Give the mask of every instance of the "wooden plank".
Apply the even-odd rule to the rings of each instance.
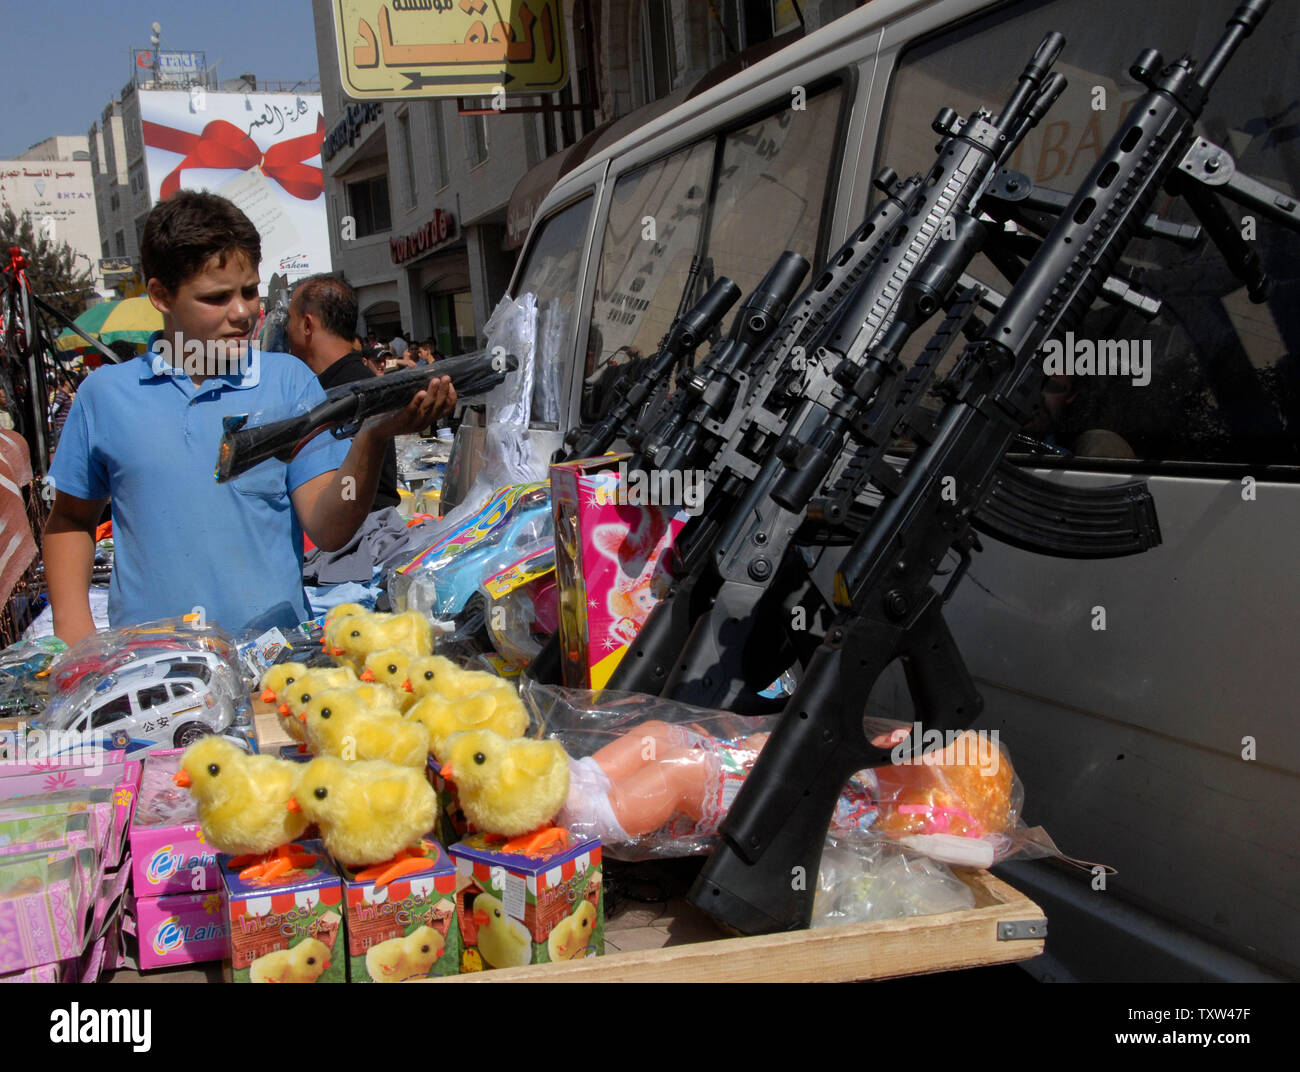
[[[976,907],[958,912],[744,938],[725,938],[713,929],[713,940],[697,940],[711,928],[703,915],[685,905],[680,912],[668,911],[652,924],[620,928],[617,920],[606,926],[607,947],[623,950],[580,961],[472,973],[428,982],[707,982],[848,981],[887,978],[1015,962],[1042,954],[1044,937],[1003,941],[997,938],[998,923],[1045,920],[1042,910],[1031,900],[986,871],[952,869],[975,893]]]

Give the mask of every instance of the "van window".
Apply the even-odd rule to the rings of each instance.
[[[170,687],[174,696],[178,698],[185,696],[193,695],[194,690],[193,685],[185,682],[173,683]]]
[[[586,422],[600,418],[635,370],[636,360],[653,354],[678,309],[693,256],[701,256],[702,270],[691,300],[697,299],[718,276],[731,277],[747,295],[786,248],[801,254],[815,265],[843,90],[838,83],[798,101],[806,107],[794,109],[788,96],[780,110],[725,134],[716,135],[621,176],[615,185],[602,244],[588,338],[581,419]]]
[[[1253,305],[1212,243],[1193,251],[1159,240],[1134,240],[1122,264],[1124,274],[1165,303],[1153,322],[1100,300],[1074,330],[1076,338],[1125,344],[1141,354],[1149,343],[1149,384],[1138,387],[1131,376],[1060,377],[1048,384],[1040,414],[1027,430],[1033,437],[1083,457],[1137,459],[1141,461],[1294,465],[1299,463],[1300,383],[1290,345],[1300,334],[1300,287],[1293,267],[1300,257],[1300,237],[1262,218],[1248,223],[1245,210],[1225,202],[1233,217],[1254,228],[1256,249],[1278,285],[1267,305]],[[1047,30],[1061,31],[1068,41],[1056,68],[1069,79],[1069,87],[1010,162],[1038,184],[1071,195],[1116,130],[1125,111],[1145,90],[1126,73],[1142,47],[1159,48],[1168,60],[1188,51],[1202,61],[1222,31],[1230,4],[1190,5],[1180,0],[1150,0],[1135,23],[1131,0],[1097,0],[1084,6],[1071,0],[1020,2],[905,51],[890,87],[876,167],[888,164],[904,175],[929,169],[935,151],[930,119],[945,105],[965,115],[978,106],[1000,108],[1020,68]],[[1198,129],[1232,153],[1240,169],[1294,197],[1300,178],[1300,140],[1294,136],[1297,113],[1294,97],[1277,88],[1300,83],[1294,43],[1300,30],[1300,5],[1274,5],[1260,31],[1248,38],[1216,84]],[[1180,223],[1195,221],[1185,202],[1161,195],[1154,208],[1162,217]],[[971,272],[1004,294],[1008,284],[982,259]]]
[[[161,684],[142,689],[137,694],[138,703],[141,710],[145,710],[168,703],[168,695],[166,686]]]
[[[536,376],[533,393],[531,418],[534,423],[559,424],[559,355],[572,353],[578,281],[594,198],[590,194],[553,212],[535,228],[515,297],[531,292],[536,298],[538,311],[536,355]]]

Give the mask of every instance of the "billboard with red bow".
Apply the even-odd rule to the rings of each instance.
[[[319,94],[211,92],[196,87],[189,91],[141,91],[139,95],[150,195],[154,201],[165,199],[179,189],[206,190],[227,197],[246,213],[261,233],[263,293],[272,275],[280,272],[291,281],[308,275],[332,270],[320,154],[325,132],[322,103]]]

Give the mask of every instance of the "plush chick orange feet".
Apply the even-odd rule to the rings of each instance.
[[[446,745],[447,762],[442,766],[442,775],[455,784],[464,814],[482,832],[512,837],[532,833],[547,824],[563,807],[569,791],[569,761],[561,745],[553,740],[507,739],[488,729],[455,734]]]
[[[177,784],[188,789],[196,801],[199,818],[206,840],[221,852],[233,855],[266,853],[301,837],[308,824],[305,817],[286,811],[286,802],[292,798],[302,768],[297,764],[262,755],[248,756],[230,742],[210,735],[189,746],[182,758],[180,771],[173,777]]]
[[[352,868],[389,861],[401,849],[411,846],[433,827],[437,812],[436,796],[421,770],[380,761],[346,762],[331,756],[321,756],[307,763],[301,770],[295,797],[286,805],[319,825],[325,845],[336,859]]]

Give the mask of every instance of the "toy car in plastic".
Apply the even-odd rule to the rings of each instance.
[[[92,673],[106,674],[156,664],[175,664],[183,662],[202,663],[219,675],[230,694],[234,695],[239,686],[234,673],[220,656],[212,652],[174,641],[153,639],[148,641],[131,642],[107,657],[81,660],[74,664],[58,667],[53,674],[55,689],[61,692],[70,692]]]
[[[219,673],[202,661],[172,661],[128,666],[104,679],[82,702],[68,705],[51,719],[51,729],[74,732],[81,741],[92,735],[103,747],[133,752],[163,747],[185,747],[205,735],[224,732],[235,722],[235,703],[219,680]]]

